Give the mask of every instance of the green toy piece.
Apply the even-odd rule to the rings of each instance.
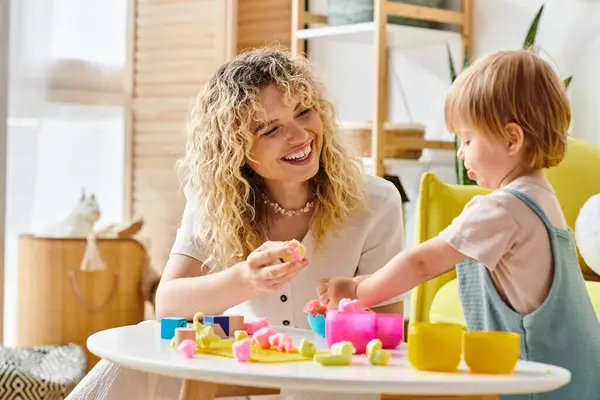
[[[371,365],[386,365],[389,361],[391,357],[391,353],[382,349],[382,342],[378,339],[373,339],[367,344],[366,351],[367,357]]]
[[[235,341],[240,341],[244,339],[248,338],[248,334],[246,331],[242,330],[236,330],[234,333]]]
[[[196,342],[199,347],[204,348],[209,348],[213,342],[221,341],[221,337],[214,332],[212,326],[206,326],[198,332],[198,328],[196,335]]]
[[[328,366],[334,366],[351,365],[352,361],[352,355],[356,353],[356,349],[352,343],[348,341],[344,341],[333,344],[330,349],[330,354],[316,356],[316,361],[323,365]]]
[[[307,339],[303,338],[300,343],[298,349],[298,351],[303,357],[312,358],[316,352],[316,347],[313,342]]]

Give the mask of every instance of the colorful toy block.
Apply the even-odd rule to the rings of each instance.
[[[175,328],[187,328],[187,318],[171,317],[161,318],[161,339],[172,339],[175,335]]]
[[[214,333],[220,337],[222,339],[226,339],[229,335],[225,332],[221,326],[220,324],[214,323],[215,324],[204,325],[207,326],[211,326],[213,329]]]
[[[208,325],[217,324],[221,327],[224,333],[228,336],[229,336],[229,317],[224,315],[204,315],[203,320],[204,325]]]
[[[242,330],[244,330],[244,316],[230,315],[229,318],[229,327],[228,336],[232,337],[233,336],[235,335],[235,331]]]
[[[191,340],[195,342],[196,338],[196,332],[194,328],[176,328],[175,331],[175,346],[179,346],[183,341],[187,339]]]

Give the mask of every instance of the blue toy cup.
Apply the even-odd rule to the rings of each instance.
[[[324,315],[320,314],[318,314],[315,316],[309,313],[307,313],[307,319],[310,326],[313,331],[322,337],[325,338],[325,333],[326,319]]]

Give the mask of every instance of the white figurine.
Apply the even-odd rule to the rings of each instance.
[[[87,198],[83,188],[82,194],[77,204],[68,216],[60,222],[42,229],[36,236],[59,238],[86,238],[94,232],[94,225],[100,217],[100,210],[96,199],[93,193]]]

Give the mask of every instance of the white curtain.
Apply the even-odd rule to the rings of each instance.
[[[18,235],[35,231],[46,225],[60,221],[69,213],[79,197],[83,187],[97,196],[102,215],[99,225],[120,222],[123,214],[124,121],[123,98],[123,74],[126,56],[127,0],[12,0],[11,7],[9,102],[7,167],[7,232],[5,266],[5,344],[11,345],[15,338],[16,274],[16,247]]]

